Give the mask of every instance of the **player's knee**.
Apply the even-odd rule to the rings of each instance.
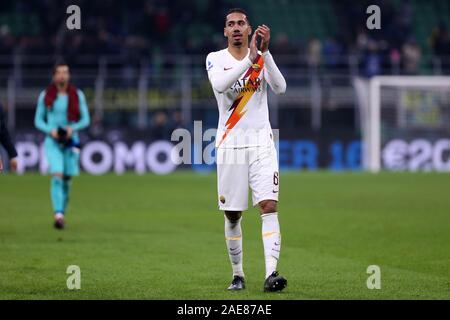
[[[63,179],[64,175],[61,173],[53,173],[52,176],[57,177]]]
[[[225,215],[227,218],[229,220],[233,222],[234,221],[236,221],[240,219],[242,215],[242,212],[240,211],[225,211]]]
[[[259,203],[261,214],[264,214],[277,212],[277,202],[273,200],[264,200]]]

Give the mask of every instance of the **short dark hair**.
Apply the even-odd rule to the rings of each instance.
[[[226,13],[225,18],[225,24],[227,20],[226,20],[228,15],[232,13],[240,13],[245,15],[246,17],[247,22],[250,26],[250,20],[249,22],[248,14],[244,9],[240,8],[233,8],[231,9]]]
[[[68,62],[67,64],[64,60],[60,59],[61,60],[57,60],[53,67],[52,74],[56,74],[55,73],[58,67],[63,66],[65,66],[69,67]]]

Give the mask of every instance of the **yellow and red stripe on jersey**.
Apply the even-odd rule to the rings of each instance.
[[[220,146],[228,134],[235,126],[248,110],[243,110],[249,100],[257,90],[260,83],[259,81],[256,81],[262,70],[264,65],[264,60],[262,56],[258,55],[250,68],[249,68],[243,78],[246,79],[249,77],[244,88],[237,97],[228,111],[233,110],[225,125],[226,129],[224,133],[218,146]]]

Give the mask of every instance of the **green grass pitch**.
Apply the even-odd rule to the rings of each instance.
[[[0,299],[450,299],[450,175],[433,173],[383,173],[376,175],[365,173],[282,173],[280,183],[280,220],[283,241],[279,269],[289,282],[285,292],[265,295],[262,291],[264,267],[260,220],[257,210],[253,208],[246,212],[243,219],[244,265],[248,288],[241,292],[227,292],[226,288],[231,280],[231,269],[226,251],[223,230],[223,218],[216,206],[216,178],[214,174],[201,175],[188,172],[180,172],[166,176],[147,175],[139,176],[133,174],[96,176],[83,175],[75,180],[67,221],[67,230],[59,231],[53,229],[49,194],[49,177],[32,174],[21,176],[0,176]],[[66,269],[70,264],[81,267],[81,290],[68,290]],[[369,290],[366,285],[368,265],[378,265],[381,269],[381,290]]]

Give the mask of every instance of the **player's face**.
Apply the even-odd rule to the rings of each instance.
[[[64,65],[57,67],[53,76],[53,81],[58,85],[64,85],[68,83],[70,79],[69,67]]]
[[[251,33],[251,27],[248,23],[247,17],[244,14],[237,12],[227,15],[226,22],[224,30],[224,34],[228,39],[229,45],[240,47],[241,46],[248,46],[248,38]]]

